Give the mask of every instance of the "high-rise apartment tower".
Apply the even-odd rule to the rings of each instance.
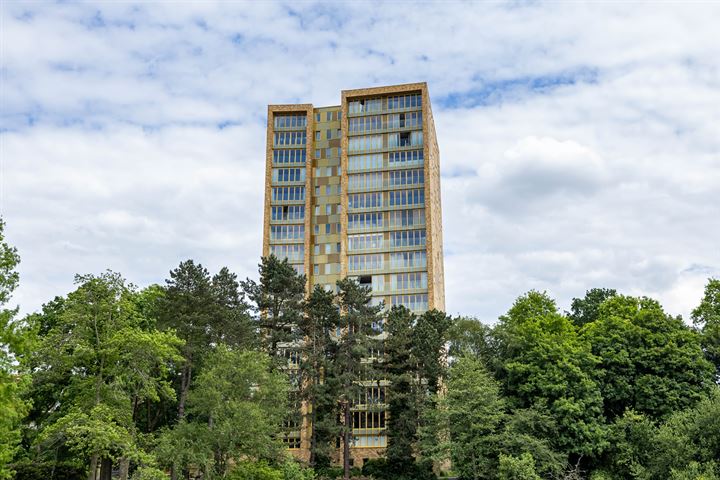
[[[317,284],[334,290],[336,280],[351,276],[372,289],[373,301],[387,306],[402,305],[419,314],[433,308],[444,310],[444,290],[439,153],[429,96],[426,83],[410,84],[341,91],[341,106],[315,107],[310,104],[270,105],[268,109],[263,244],[263,256],[273,255],[288,259],[298,272],[308,275],[308,290]],[[385,412],[359,406],[353,413],[353,457],[357,466],[365,459],[379,456],[386,445]],[[308,447],[305,430],[301,426],[286,438],[287,447],[304,457]],[[368,388],[368,403],[383,403],[385,386],[375,383]]]

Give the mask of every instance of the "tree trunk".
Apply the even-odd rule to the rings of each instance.
[[[192,355],[189,355],[186,361],[185,365],[183,369],[183,373],[181,383],[181,389],[178,407],[178,419],[180,420],[184,418],[185,410],[185,405],[191,382],[192,376]]]
[[[99,480],[112,480],[112,460],[109,458],[102,458],[101,465],[100,476]]]
[[[128,458],[121,458],[119,461],[119,476],[120,480],[128,480],[130,461]]]
[[[343,460],[344,480],[350,480],[350,459],[349,457],[350,453],[349,447],[350,435],[350,412],[349,401],[346,401],[344,405],[344,421],[345,423],[343,433]]]
[[[97,455],[92,455],[91,458],[89,471],[88,476],[88,480],[96,480],[97,469],[98,457]]]
[[[309,462],[310,466],[315,467],[317,442],[316,435],[316,405],[312,405],[312,409],[310,431],[310,453]],[[306,407],[311,404],[309,401],[306,405]]]

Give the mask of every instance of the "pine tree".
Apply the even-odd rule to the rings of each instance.
[[[374,328],[381,320],[379,314],[383,306],[371,306],[371,300],[370,289],[359,285],[356,280],[344,279],[336,283],[339,289],[338,297],[341,314],[341,324],[342,332],[337,341],[337,359],[333,373],[334,381],[337,381],[341,388],[340,402],[342,418],[341,434],[343,446],[343,467],[345,480],[349,479],[350,466],[349,461],[349,451],[352,426],[351,421],[351,411],[353,402],[365,393],[365,386],[361,383],[376,378],[374,365],[369,362],[372,347],[378,341],[373,338],[377,332]]]
[[[309,463],[313,466],[328,466],[337,428],[337,411],[338,383],[332,376],[332,366],[336,360],[337,350],[333,337],[340,324],[340,315],[334,294],[316,285],[305,303],[305,315],[300,318],[299,332],[303,339],[302,344],[300,365],[302,382],[302,396],[308,406],[310,431],[310,454]]]

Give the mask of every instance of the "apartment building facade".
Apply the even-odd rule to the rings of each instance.
[[[403,305],[418,314],[433,308],[444,310],[444,288],[439,153],[428,90],[425,83],[409,84],[342,91],[340,106],[316,107],[310,104],[268,105],[263,245],[263,256],[273,254],[290,262],[298,272],[307,275],[309,289],[317,285],[334,290],[336,280],[350,276],[371,288],[374,304]],[[386,382],[368,384],[366,399],[359,399],[353,411],[353,444],[351,450],[355,465],[361,465],[364,460],[381,456],[386,445],[384,401]],[[309,446],[306,422],[287,434],[286,444],[293,454],[307,458]]]

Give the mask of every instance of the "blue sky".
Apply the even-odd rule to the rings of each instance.
[[[429,83],[441,154],[447,309],[492,322],[528,289],[547,290],[563,308],[590,287],[613,287],[626,293],[657,297],[671,313],[687,315],[699,300],[706,278],[720,274],[720,42],[716,27],[720,3],[570,2],[277,3],[273,2],[3,2],[0,7],[2,106],[0,113],[0,214],[7,220],[7,237],[22,253],[21,285],[15,298],[25,313],[72,288],[73,274],[117,270],[139,286],[162,281],[181,259],[194,258],[214,270],[225,264],[243,277],[254,275],[260,250],[265,115],[267,103],[309,102],[319,106],[339,104],[341,89],[420,81]]]

